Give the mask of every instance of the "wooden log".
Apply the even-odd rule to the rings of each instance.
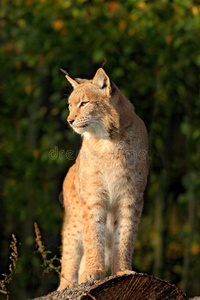
[[[85,300],[131,300],[137,299],[146,300],[152,299],[159,300],[171,299],[176,300],[181,300],[188,299],[186,295],[179,289],[174,285],[168,282],[155,277],[150,275],[139,273],[133,274],[128,274],[120,276],[111,276],[106,278],[106,279],[94,282],[94,284],[89,283],[85,283],[78,285],[75,287],[66,289],[60,292],[56,291],[45,296],[38,298],[33,299],[35,300],[66,300],[70,299]]]

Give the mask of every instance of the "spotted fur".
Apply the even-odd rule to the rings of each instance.
[[[136,236],[143,206],[143,195],[147,180],[148,170],[148,138],[144,123],[136,114],[133,106],[110,80],[103,69],[99,69],[92,80],[73,79],[66,75],[67,80],[75,87],[69,98],[70,113],[68,119],[71,127],[83,137],[82,146],[76,161],[67,174],[63,184],[64,208],[64,217],[62,233],[62,273],[59,290],[69,285],[104,278],[107,270],[110,266],[113,274],[123,274],[132,270],[132,258]]]

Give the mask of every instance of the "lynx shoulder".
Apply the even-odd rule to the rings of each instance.
[[[62,274],[59,289],[60,290],[71,284],[97,280],[105,277],[106,271],[110,267],[113,275],[132,271],[132,258],[136,236],[143,206],[143,195],[147,180],[148,172],[148,137],[144,123],[135,112],[134,107],[110,79],[101,67],[92,80],[80,79],[72,79],[67,73],[66,77],[73,87],[73,91],[69,98],[69,111],[68,122],[74,131],[80,134],[83,139],[81,149],[75,163],[70,169],[63,183],[64,211],[64,216],[62,232]]]

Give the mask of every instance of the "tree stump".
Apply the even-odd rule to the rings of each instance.
[[[167,299],[180,300],[188,299],[186,295],[174,285],[153,276],[139,273],[133,274],[128,274],[120,276],[110,276],[103,280],[97,281],[96,280],[93,284],[89,283],[85,283],[78,285],[75,287],[66,289],[60,292],[55,291],[45,296],[38,298],[33,299],[35,300],[66,300],[70,299],[85,300],[138,300],[148,300],[150,299],[163,300]]]

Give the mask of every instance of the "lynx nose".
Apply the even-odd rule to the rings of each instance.
[[[74,120],[75,119],[67,118],[67,122],[71,125],[73,124]]]

